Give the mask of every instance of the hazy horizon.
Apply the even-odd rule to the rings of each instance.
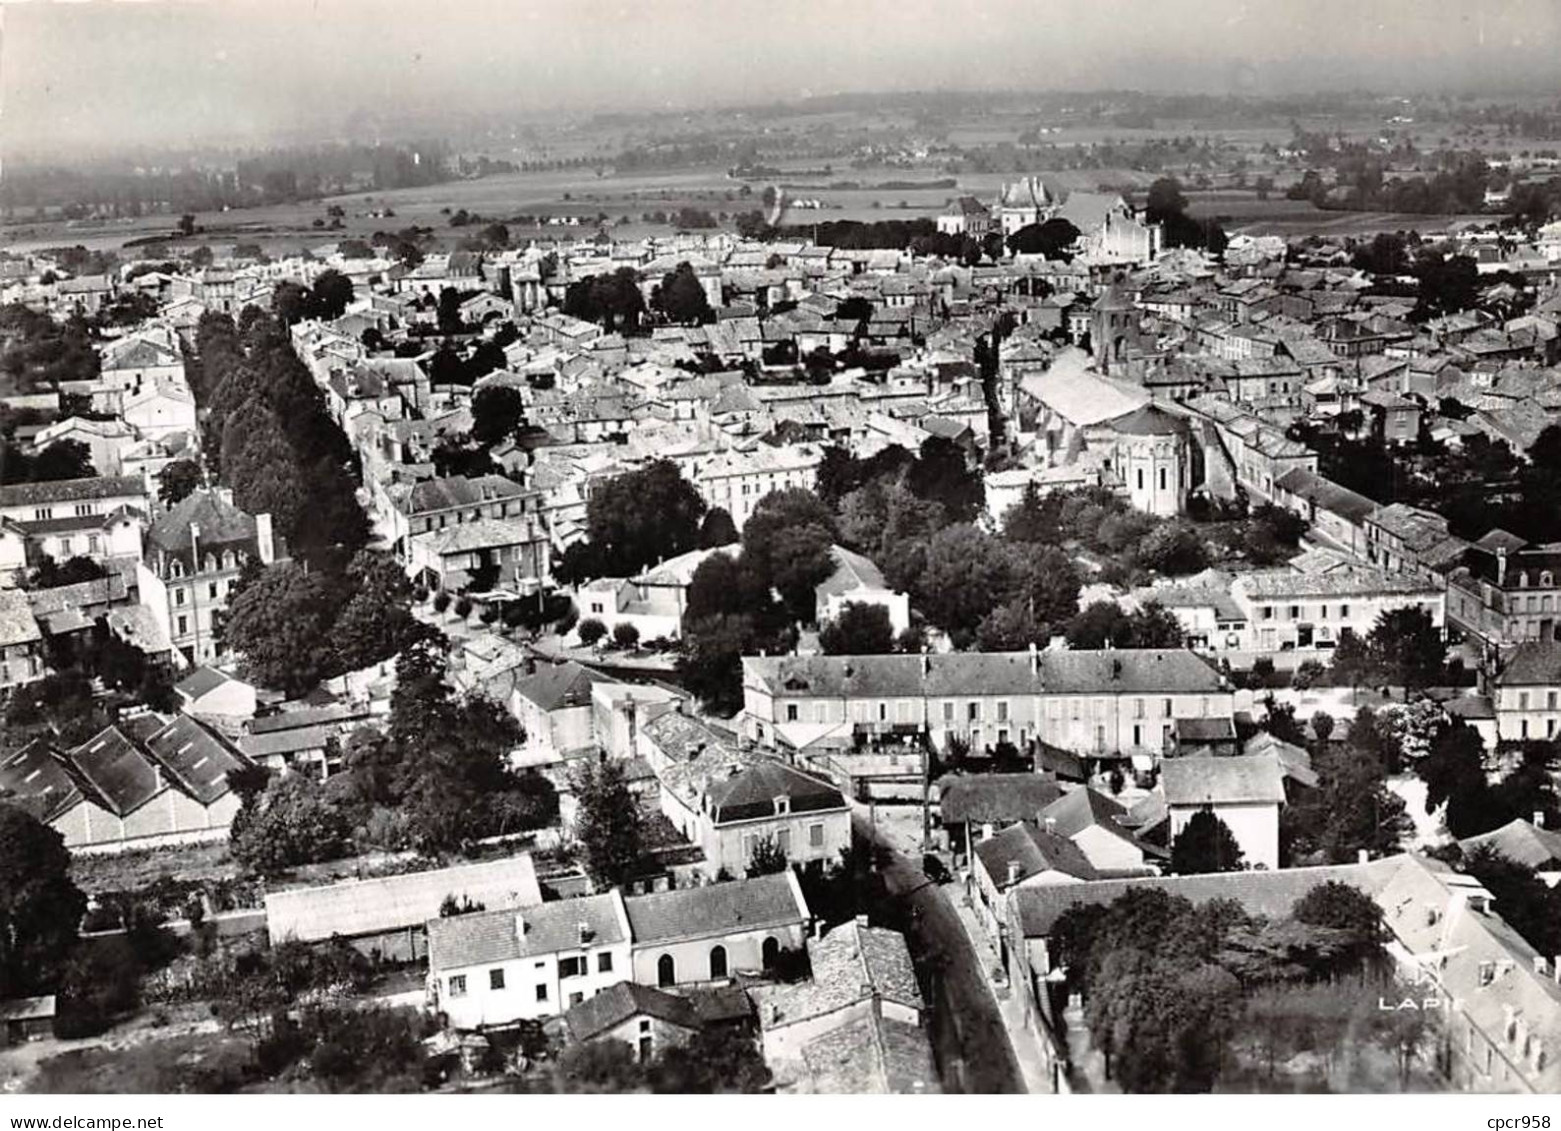
[[[1343,0],[1055,0],[992,0],[960,6],[934,0],[861,0],[847,8],[814,0],[660,0],[647,8],[609,0],[578,0],[567,7],[479,0],[105,0],[34,2],[3,6],[0,138],[8,154],[61,157],[111,149],[263,144],[275,140],[371,135],[377,124],[557,112],[688,109],[797,100],[810,95],[913,91],[1133,90],[1278,95],[1349,89],[1462,93],[1557,87],[1554,55],[1561,42],[1561,7],[1546,0],[1378,0],[1365,4]]]

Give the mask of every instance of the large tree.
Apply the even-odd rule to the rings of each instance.
[[[248,870],[263,876],[275,875],[297,865],[332,860],[348,854],[352,830],[344,812],[327,798],[324,786],[308,774],[294,773],[272,779],[261,791],[245,790],[239,812],[235,815],[229,839],[234,858]]]
[[[473,422],[471,433],[473,439],[486,446],[491,446],[512,436],[525,421],[526,406],[524,397],[518,389],[505,385],[488,385],[477,391],[472,400],[471,411]]]
[[[706,504],[673,462],[663,459],[643,469],[612,477],[596,489],[587,505],[587,541],[571,548],[574,554],[566,556],[559,576],[572,584],[602,576],[627,577],[665,559],[697,548]]]
[[[601,890],[621,885],[635,872],[642,855],[642,819],[638,803],[630,789],[621,762],[609,759],[586,758],[580,761],[571,775],[571,785],[577,804],[573,833],[581,864],[594,885]]]
[[[824,653],[830,655],[858,655],[887,654],[893,652],[895,635],[888,609],[882,605],[847,602],[833,621],[826,624],[820,632],[819,641]]]
[[[158,474],[159,498],[165,507],[172,507],[190,494],[202,483],[203,475],[199,463],[190,459],[182,459],[169,462]]]
[[[1390,684],[1411,689],[1420,689],[1437,683],[1442,675],[1446,648],[1440,630],[1436,628],[1428,611],[1418,606],[1383,611],[1378,617],[1367,640],[1377,669]]]
[[[835,571],[831,548],[838,537],[832,512],[812,492],[800,487],[774,491],[763,497],[746,523],[742,535],[744,564],[779,593],[793,620],[810,622],[814,619],[815,588]]]
[[[1080,235],[1079,229],[1069,221],[1059,217],[1023,227],[1009,235],[1006,242],[1009,250],[1017,254],[1038,254],[1048,259],[1071,261],[1072,257],[1070,250]]]
[[[242,654],[244,672],[263,686],[281,689],[291,695],[300,695],[314,688],[335,664],[329,631],[337,616],[339,591],[321,573],[309,571],[297,563],[283,562],[270,565],[253,581],[241,587],[230,602],[225,623],[225,643]]]
[[[670,322],[685,324],[710,322],[714,317],[707,294],[697,275],[689,263],[683,261],[671,272],[665,275],[654,297],[657,307]]]
[[[77,937],[78,926],[86,908],[86,898],[70,879],[70,857],[62,836],[13,804],[0,802],[0,1000],[46,991],[56,985]]]
[[[1242,870],[1243,853],[1231,830],[1211,809],[1203,809],[1195,813],[1173,841],[1171,847],[1171,870],[1178,875],[1238,871]]]

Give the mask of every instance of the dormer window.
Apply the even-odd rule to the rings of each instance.
[[[236,567],[236,556],[232,550],[225,550],[222,556],[222,565],[225,570],[230,570]]]
[[[1528,575],[1526,571],[1521,571],[1518,576],[1518,583],[1520,588],[1528,588],[1529,584]]]
[[[170,562],[169,569],[169,576],[173,578],[180,578],[184,576],[183,564],[181,559],[175,558]]]
[[[780,815],[785,815],[790,813],[790,804],[789,797],[785,796],[779,796],[774,799],[775,814]]]
[[[204,557],[203,564],[203,568],[204,572],[215,572],[217,568],[217,560],[215,556],[209,553]]]
[[[1549,571],[1545,571],[1540,574],[1539,585],[1544,588],[1548,588],[1553,586],[1553,574]]]

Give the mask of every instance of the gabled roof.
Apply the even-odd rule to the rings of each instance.
[[[630,897],[624,900],[635,945],[640,946],[806,923],[811,917],[793,872],[789,872],[686,889]]]
[[[1521,643],[1514,649],[1501,671],[1498,681],[1499,685],[1522,686],[1561,686],[1561,642],[1534,640]]]
[[[1561,832],[1536,826],[1528,820],[1519,818],[1493,831],[1460,840],[1459,844],[1466,855],[1480,847],[1488,847],[1515,863],[1537,871],[1561,870]]]
[[[0,759],[0,794],[29,812],[37,819],[46,823],[73,807],[82,797],[81,791],[66,766],[63,757],[41,738],[29,743],[14,753]]]
[[[42,640],[41,632],[26,593],[16,589],[0,589],[0,647],[29,644]]]
[[[618,683],[616,679],[585,667],[574,661],[567,661],[561,664],[541,665],[534,674],[516,681],[514,690],[522,698],[546,712],[590,706],[592,688],[597,683]]]
[[[147,492],[141,479],[132,476],[96,477],[15,484],[0,487],[0,507],[8,507],[123,497],[143,498]]]
[[[946,824],[963,822],[999,824],[1032,819],[1063,795],[1063,789],[1057,782],[1031,773],[971,774],[948,775],[939,780],[941,820]]]
[[[1055,871],[1082,880],[1094,879],[1098,874],[1077,845],[1059,834],[1048,832],[1032,822],[1021,822],[977,844],[974,852],[985,871],[999,890],[1041,874]],[[1010,878],[1010,865],[1017,865],[1017,876]]]
[[[203,805],[211,805],[230,791],[229,775],[250,765],[247,759],[209,727],[189,715],[181,715],[145,739],[145,747],[181,789]]]
[[[687,998],[629,981],[614,984],[569,1008],[562,1019],[571,1040],[578,1042],[588,1041],[637,1017],[653,1018],[682,1029],[692,1031],[701,1028],[701,1021],[692,1003]]]
[[[119,817],[126,817],[159,794],[165,788],[156,764],[117,726],[111,726],[69,753],[69,760],[95,801]]]
[[[615,889],[606,893],[544,904],[537,896],[500,904],[492,900],[485,911],[445,918],[427,917],[429,971],[435,972],[489,964],[583,948],[621,944],[631,940],[621,894]]]

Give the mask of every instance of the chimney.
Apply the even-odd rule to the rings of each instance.
[[[1017,884],[1020,878],[1021,866],[1018,861],[1009,861],[1007,865],[1007,872],[1006,885],[1011,886]]]
[[[1536,954],[1533,959],[1534,971],[1537,976],[1544,977],[1549,975],[1548,961],[1545,956]]]
[[[1495,550],[1496,555],[1497,569],[1497,586],[1500,587],[1504,586],[1507,564],[1507,553],[1505,547],[1499,546]]]
[[[1543,810],[1534,810],[1532,822],[1536,828],[1542,829],[1545,828],[1545,814]]]
[[[594,937],[594,932],[589,923],[582,921],[577,923],[578,935],[579,941],[582,946],[589,944]]]
[[[1039,658],[1037,645],[1034,641],[1030,641],[1028,648],[1030,665],[1032,676],[1038,674],[1039,666]]]
[[[1056,819],[1053,817],[1046,817],[1044,820],[1044,830],[1049,834],[1056,835]]]
[[[924,679],[930,676],[930,672],[931,662],[930,653],[924,650],[921,654],[921,672]]]
[[[256,530],[256,537],[260,561],[263,566],[270,565],[275,559],[275,553],[272,517],[269,513],[265,513],[255,516]]]
[[[1370,858],[1368,849],[1362,848],[1358,850],[1357,858],[1357,862],[1361,864],[1367,864]]]
[[[524,939],[529,929],[529,927],[522,912],[515,915],[515,927],[517,938]]]
[[[991,839],[994,834],[994,827],[991,822],[981,824],[981,834],[980,838],[983,842]]]
[[[869,925],[869,916],[865,914],[857,914],[854,919],[855,926],[860,929],[866,929]]]
[[[1551,958],[1551,972],[1556,982],[1561,985],[1561,955],[1556,955]]]

